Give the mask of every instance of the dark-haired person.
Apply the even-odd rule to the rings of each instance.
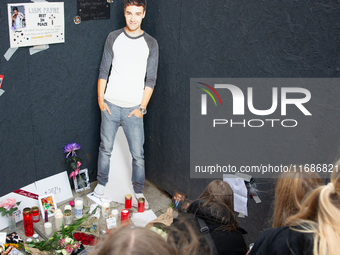
[[[183,247],[187,247],[185,238],[188,236],[192,239],[192,234],[188,235],[184,234],[188,228],[185,222],[192,222],[196,227],[196,234],[200,235],[202,231],[207,242],[201,244],[200,250],[206,250],[205,253],[199,253],[202,254],[208,254],[208,249],[206,244],[210,243],[212,254],[221,254],[245,255],[247,252],[247,247],[243,235],[247,232],[240,228],[234,214],[234,200],[233,191],[228,183],[220,180],[213,180],[206,188],[200,197],[191,203],[187,209],[187,213],[181,213],[174,221],[170,229],[167,242],[174,243],[180,251]],[[210,234],[211,237],[206,238],[206,231]],[[204,225],[198,222],[202,220],[204,221]]]
[[[14,7],[13,10],[14,14],[12,16],[12,27],[15,29],[19,29],[23,27],[23,22],[25,18],[23,14],[20,12],[19,12],[17,7]]]
[[[156,40],[141,29],[141,24],[146,12],[146,0],[124,0],[124,13],[126,24],[124,28],[111,32],[107,37],[101,62],[98,83],[98,102],[101,112],[101,140],[99,149],[98,166],[98,175],[97,173],[98,184],[93,194],[99,198],[103,197],[108,178],[110,165],[110,159],[115,137],[118,127],[122,126],[127,139],[132,158],[132,183],[136,198],[144,197],[143,190],[145,177],[143,144],[144,140],[143,117],[146,113],[146,108],[153,92],[156,80],[158,63],[158,45]],[[145,207],[149,206],[145,199]],[[108,72],[112,66],[110,74]]]

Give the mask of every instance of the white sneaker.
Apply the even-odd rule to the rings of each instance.
[[[95,197],[100,198],[100,199],[103,198],[105,189],[105,186],[100,184],[97,184],[96,188],[94,189],[94,193],[93,193]]]
[[[144,195],[142,194],[144,193],[135,193],[135,197],[137,201],[137,205],[138,203],[138,199],[140,198],[144,198],[145,204],[145,210],[149,209],[149,205]]]

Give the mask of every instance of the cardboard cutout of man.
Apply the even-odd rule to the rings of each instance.
[[[145,177],[144,162],[144,153],[143,148],[144,140],[143,117],[146,113],[146,108],[153,92],[156,80],[158,64],[158,45],[156,40],[141,29],[141,24],[146,12],[146,0],[124,0],[124,13],[126,24],[124,28],[111,32],[108,36],[105,45],[101,63],[98,84],[98,102],[101,112],[101,141],[99,149],[98,166],[98,173],[97,175],[98,183],[93,194],[99,198],[103,197],[108,178],[110,165],[110,159],[116,133],[119,126],[123,126],[122,127],[127,139],[132,158],[132,183],[136,199],[144,196],[142,192],[143,190]],[[111,65],[112,65],[109,80],[108,76]],[[146,208],[149,206],[146,201]]]

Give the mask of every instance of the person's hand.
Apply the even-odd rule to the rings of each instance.
[[[104,101],[104,99],[98,98],[98,102],[100,110],[103,111],[108,111],[108,112],[111,116],[111,112],[108,106]]]
[[[129,113],[128,117],[132,117],[130,116],[134,115],[139,118],[142,118],[143,116],[143,115],[139,109],[137,109],[139,108],[135,109]]]

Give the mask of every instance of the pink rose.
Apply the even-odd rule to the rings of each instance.
[[[3,202],[1,200],[0,203],[0,208],[4,206]]]
[[[12,208],[16,206],[16,200],[13,198],[10,198],[6,199],[4,203],[4,207],[6,210],[10,210]]]
[[[75,206],[75,202],[73,200],[69,202],[69,204],[72,208],[73,207]]]

